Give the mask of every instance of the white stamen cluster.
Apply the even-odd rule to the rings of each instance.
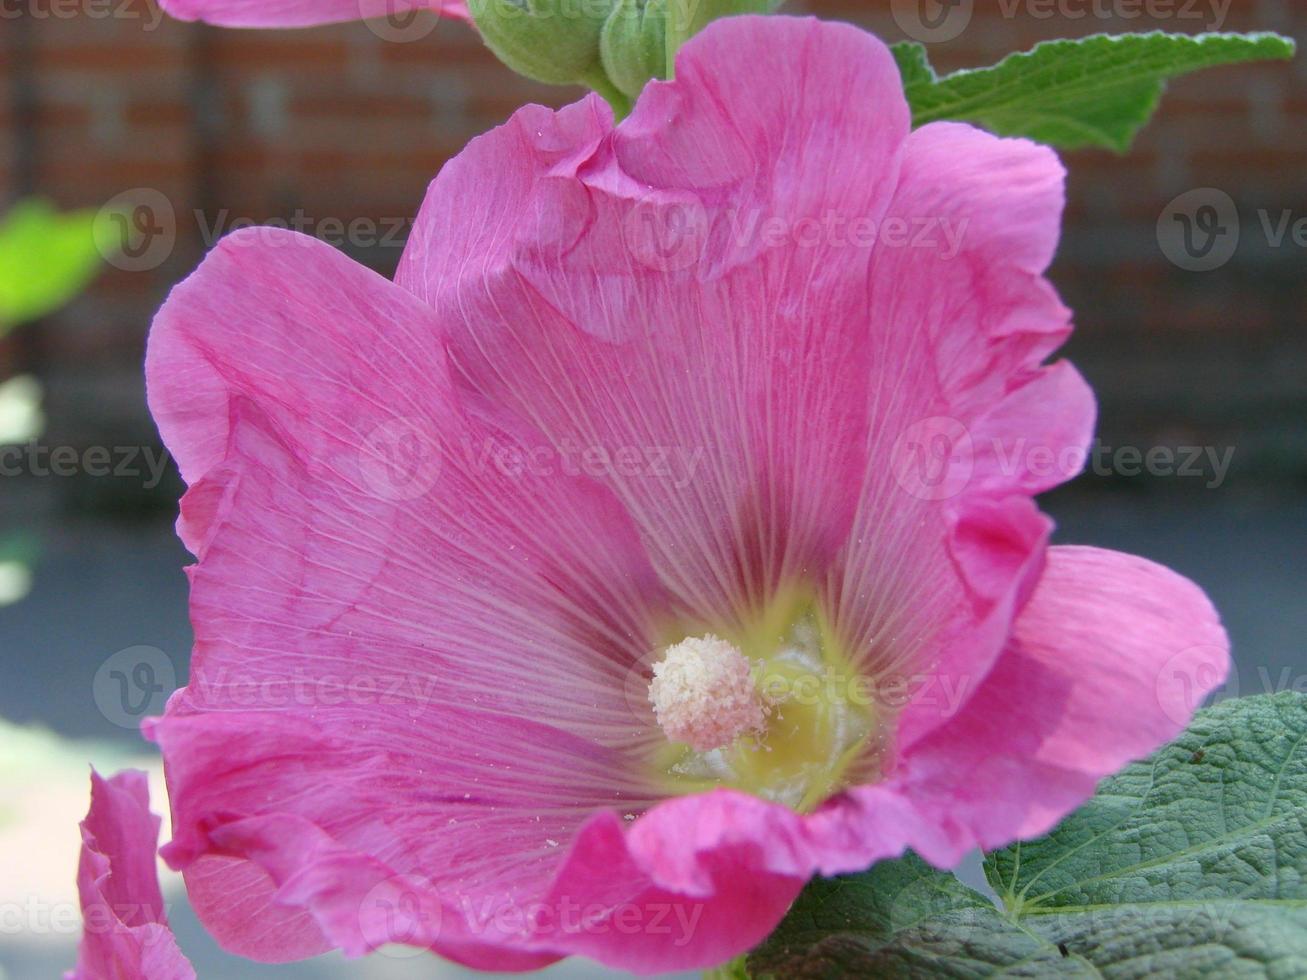
[[[704,752],[728,746],[744,733],[763,730],[765,722],[764,708],[754,686],[750,663],[736,647],[714,635],[688,638],[668,648],[662,660],[653,667],[654,676],[649,689],[649,697],[659,723],[669,740],[688,744],[697,751]]]

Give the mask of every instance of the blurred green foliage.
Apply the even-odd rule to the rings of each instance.
[[[25,322],[39,318],[59,308],[87,286],[98,270],[104,256],[110,254],[115,245],[107,222],[97,222],[97,211],[88,209],[61,213],[49,203],[37,198],[28,198],[17,203],[0,221],[0,335]]]

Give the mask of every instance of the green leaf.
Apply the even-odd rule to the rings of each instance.
[[[978,927],[997,932],[1010,932],[991,901],[962,884],[953,875],[934,869],[910,853],[900,860],[881,862],[865,873],[829,879],[816,879],[807,886],[777,931],[748,958],[751,976],[790,977],[892,976],[906,973],[909,960],[919,957],[922,969],[935,968],[947,975],[944,965],[958,956]]]
[[[44,316],[62,306],[85,287],[98,270],[102,257],[111,246],[108,241],[96,241],[105,228],[97,225],[95,210],[60,213],[40,199],[27,199],[18,203],[0,221],[0,334],[18,324]]]
[[[940,120],[969,121],[1004,136],[1022,136],[1067,149],[1096,145],[1123,152],[1155,111],[1168,79],[1199,69],[1221,65],[1293,57],[1295,41],[1271,33],[1180,35],[1155,32],[1146,34],[1102,35],[1040,43],[1028,52],[1017,53],[988,68],[960,71],[938,79],[929,65],[924,48],[916,44],[895,45],[894,53],[904,76],[905,90],[916,126]]]
[[[901,42],[891,45],[891,50],[901,74],[905,89],[910,93],[917,89],[932,84],[937,80],[937,76],[929,62],[925,46],[916,42]]]
[[[775,934],[748,959],[754,976],[815,977],[854,975],[945,977],[1028,976],[1146,977],[1307,977],[1307,696],[1287,694],[1228,701],[1200,713],[1182,738],[1103,783],[1096,797],[1045,838],[1004,849],[986,859],[986,875],[1003,902],[1001,907],[912,856],[881,864],[863,874],[811,883]]]

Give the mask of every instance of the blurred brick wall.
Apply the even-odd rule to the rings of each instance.
[[[21,331],[0,347],[0,370],[35,370],[49,381],[53,442],[150,437],[138,367],[148,320],[169,287],[194,267],[213,232],[236,221],[297,220],[387,273],[398,258],[404,225],[442,162],[526,100],[558,104],[576,93],[527,83],[498,65],[463,24],[426,22],[404,31],[358,23],[296,32],[225,31],[170,21],[148,0],[0,0],[0,204],[37,192],[66,207],[99,205],[131,189],[153,188],[175,215],[176,241],[138,271],[109,268],[87,295],[37,329]],[[1097,151],[1069,154],[1071,209],[1054,279],[1078,313],[1079,330],[1070,350],[1102,394],[1104,438],[1137,441],[1191,437],[1240,445],[1242,466],[1301,467],[1302,418],[1307,415],[1306,248],[1268,242],[1257,212],[1307,219],[1307,56],[1292,63],[1221,69],[1175,82],[1158,118],[1125,159]],[[1297,0],[1231,0],[1226,17],[1216,17],[1225,0],[976,0],[974,14],[956,38],[932,46],[932,59],[943,69],[989,64],[1007,52],[1050,37],[1134,30],[1268,29],[1307,36],[1307,5]],[[1225,189],[1236,201],[1244,234],[1234,258],[1214,272],[1185,272],[1166,259],[1155,229],[1169,200],[1201,186]],[[790,8],[859,22],[892,41],[906,36],[888,1],[811,0]]]

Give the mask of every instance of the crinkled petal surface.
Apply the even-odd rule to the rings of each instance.
[[[1137,557],[1086,547],[1053,547],[1034,594],[1018,618],[1005,651],[973,697],[953,717],[905,753],[898,771],[883,784],[853,790],[848,799],[862,810],[854,825],[886,809],[903,808],[909,817],[886,838],[942,866],[952,866],[971,848],[989,849],[1045,833],[1093,794],[1098,781],[1178,735],[1204,697],[1222,683],[1229,669],[1228,639],[1209,600],[1193,583],[1160,566]]]
[[[1150,653],[1123,631],[1089,629],[1147,613],[1158,646],[1219,643],[1219,627],[1192,585],[1128,565],[1135,587],[1069,585],[1032,495],[1075,475],[1092,433],[1094,399],[1070,365],[1042,363],[1070,331],[1069,316],[1043,276],[1058,239],[1064,172],[1051,150],[945,123],[911,132],[899,77],[885,46],[851,27],[801,19],[742,17],[718,21],[681,49],[675,81],[652,83],[620,127],[596,96],[557,112],[529,106],[469,147],[434,180],[393,284],[319,243],[285,232],[250,230],[228,238],[171,297],[152,329],[147,365],[151,410],[189,485],[178,530],[199,560],[191,571],[196,647],[191,680],[148,731],[164,748],[176,833],[164,855],[184,872],[199,915],[227,948],[264,961],[300,958],[334,946],[356,955],[395,939],[486,969],[527,969],[578,952],[617,967],[650,971],[712,966],[761,941],[811,874],[851,871],[912,846],[945,863],[970,846],[1034,833],[1091,792],[1094,779],[1166,737],[1176,709],[1148,702]],[[663,739],[645,699],[649,659],[672,623],[686,635],[747,624],[790,588],[814,594],[853,670],[909,695],[874,707],[881,732],[849,766],[854,787],[808,815],[729,788],[677,798],[649,763]],[[992,814],[977,793],[966,723],[985,730],[1006,774]],[[1061,709],[1011,693],[1027,662],[1064,687]],[[1135,728],[1103,744],[1099,704],[1125,698],[1142,712]],[[1058,595],[1082,600],[1083,629],[1058,630]],[[1039,796],[1023,788],[1054,769],[1063,784]],[[1164,616],[1181,595],[1200,619]]]
[[[451,318],[457,363],[473,385],[534,424],[560,455],[613,461],[597,473],[632,514],[656,568],[689,620],[746,615],[805,568],[826,566],[846,538],[866,461],[866,404],[876,374],[865,282],[869,248],[851,247],[821,230],[830,215],[880,220],[890,202],[909,119],[896,68],[883,44],[848,26],[746,16],[712,27],[684,48],[674,82],[649,84],[628,120],[612,132],[607,109],[595,97],[557,114],[531,107],[472,145],[439,175],[429,193],[396,279]]]
[[[65,975],[66,980],[102,980],[114,977],[130,977],[145,980],[194,980],[195,972],[179,949],[168,925],[159,883],[156,859],[160,819],[150,811],[146,775],[129,769],[106,780],[93,771],[90,809],[81,826],[83,844],[77,877],[84,928],[76,968]]]
[[[302,27],[364,19],[402,15],[415,11],[430,10],[441,16],[470,22],[466,0],[160,0],[162,8],[173,17],[189,21],[198,20],[224,27],[279,28]]]
[[[786,586],[817,579],[857,667],[887,678],[929,668],[959,685],[989,670],[1038,569],[1047,523],[1018,499],[1078,473],[1093,426],[1093,395],[1070,365],[1038,366],[1070,330],[1068,314],[1042,275],[1055,247],[1063,200],[1063,170],[1051,150],[948,124],[909,134],[897,71],[879,43],[850,27],[786,18],[737,18],[707,31],[687,48],[675,82],[649,85],[630,118],[605,140],[605,112],[594,101],[563,111],[523,110],[505,127],[475,142],[434,181],[396,279],[450,318],[455,361],[472,385],[531,421],[558,451],[660,460],[667,468],[661,479],[646,465],[597,473],[632,514],[658,573],[682,605],[682,618],[712,625],[746,618]],[[920,705],[903,722],[909,740],[938,721]],[[1032,451],[1052,453],[1061,467],[1032,473],[1024,457]]]
[[[156,418],[190,484],[179,527],[200,562],[192,570],[193,678],[151,733],[163,745],[173,797],[175,837],[165,854],[186,871],[194,904],[222,943],[258,959],[296,958],[340,942],[317,904],[295,916],[278,904],[276,930],[256,910],[272,904],[275,872],[210,854],[217,815],[261,818],[264,837],[309,821],[342,846],[402,874],[431,873],[467,901],[521,903],[545,891],[561,847],[595,808],[649,806],[630,745],[635,722],[623,684],[628,665],[651,644],[646,607],[660,590],[628,519],[603,488],[581,478],[542,477],[492,463],[499,453],[521,452],[530,444],[495,409],[452,392],[434,318],[417,299],[311,238],[255,229],[227,239],[170,299],[152,331],[147,366]]]

